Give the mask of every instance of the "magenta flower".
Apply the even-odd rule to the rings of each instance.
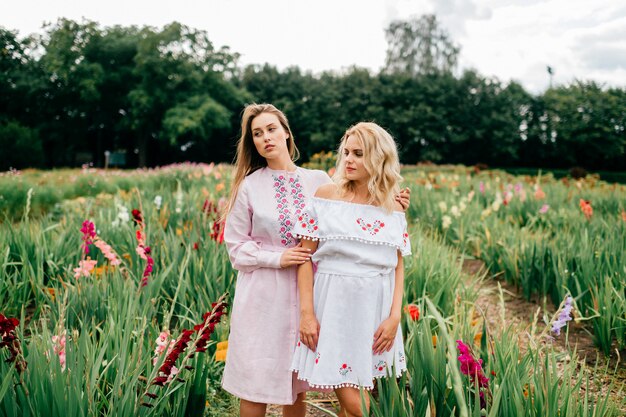
[[[469,376],[472,384],[478,388],[480,392],[479,393],[482,408],[486,407],[485,400],[485,390],[489,395],[489,380],[484,374],[482,366],[482,359],[475,359],[475,358],[469,346],[465,344],[460,340],[457,340],[457,348],[461,354],[458,358],[460,364],[460,369],[463,374]]]
[[[82,225],[80,230],[82,233],[83,246],[85,254],[89,254],[89,244],[92,244],[94,239],[96,238],[96,234],[95,227],[94,223],[88,220],[85,220]]]

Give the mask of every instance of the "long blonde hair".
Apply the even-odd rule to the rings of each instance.
[[[336,169],[333,179],[339,187],[340,191],[344,195],[355,191],[355,183],[345,177],[345,160],[344,149],[347,138],[352,135],[359,141],[363,148],[364,167],[370,176],[367,184],[370,197],[368,203],[380,206],[390,212],[394,210],[395,204],[394,198],[399,192],[399,184],[402,180],[400,173],[400,166],[396,143],[388,132],[378,125],[371,122],[361,122],[347,129],[341,140],[338,151]]]
[[[263,113],[267,113],[276,115],[284,130],[288,133],[287,146],[291,160],[296,161],[300,155],[294,141],[293,135],[286,117],[284,113],[271,104],[253,104],[246,105],[243,111],[241,123],[241,135],[237,143],[237,147],[234,162],[235,166],[229,199],[226,208],[221,217],[224,220],[232,208],[241,184],[245,177],[250,174],[259,169],[267,166],[267,160],[258,153],[254,144],[251,128],[251,125],[254,118]]]

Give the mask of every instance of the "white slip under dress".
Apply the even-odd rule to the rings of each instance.
[[[312,351],[301,342],[297,342],[291,368],[299,379],[306,381],[313,389],[330,389],[349,387],[372,389],[374,379],[395,373],[397,377],[407,368],[400,326],[391,351],[377,355],[373,353],[374,335],[379,326],[389,315],[393,297],[398,249],[404,257],[411,253],[407,224],[404,213],[396,211],[389,213],[378,207],[335,200],[322,199],[313,197],[293,230],[300,238],[320,241],[312,259],[316,266],[313,293],[315,315],[320,324],[320,333],[316,352]]]

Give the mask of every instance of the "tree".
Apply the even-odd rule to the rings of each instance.
[[[189,111],[198,113],[191,119],[201,120],[205,130],[208,125],[223,126],[223,118],[231,111],[241,107],[246,97],[244,93],[233,87],[226,78],[223,71],[231,71],[236,62],[237,55],[230,55],[225,47],[216,52],[205,31],[196,30],[175,22],[158,31],[148,27],[142,29],[133,73],[139,81],[129,93],[130,108],[128,120],[130,129],[136,134],[140,166],[148,165],[150,153],[157,145],[162,146],[171,144],[174,137],[195,135],[195,140],[208,141],[211,137],[201,137],[197,135],[198,129],[181,129],[181,123],[188,123]],[[170,110],[167,129],[162,130],[162,122],[166,114]],[[190,108],[194,105],[199,106],[194,110]],[[223,101],[218,103],[217,96]],[[210,97],[216,101],[207,101]],[[153,152],[153,163],[156,157]]]
[[[453,43],[446,31],[439,26],[436,16],[431,14],[408,20],[399,20],[391,22],[385,31],[388,45],[384,73],[404,73],[412,76],[445,72],[452,72],[456,67],[460,48]]]
[[[554,139],[559,150],[559,156],[564,167],[578,165],[588,168],[598,169],[623,168],[626,154],[626,94],[624,90],[613,88],[605,90],[595,82],[587,82],[577,81],[568,86],[564,86],[548,90],[544,97],[555,131]]]

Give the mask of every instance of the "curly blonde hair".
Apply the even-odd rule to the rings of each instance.
[[[336,169],[333,179],[343,195],[355,191],[355,183],[345,177],[345,163],[344,148],[348,137],[353,136],[359,141],[363,149],[364,166],[370,177],[367,184],[370,197],[368,203],[379,206],[390,212],[394,210],[395,204],[394,198],[399,192],[399,185],[402,180],[400,173],[400,165],[396,143],[390,134],[376,123],[370,122],[360,122],[347,129],[341,140],[338,151]]]

